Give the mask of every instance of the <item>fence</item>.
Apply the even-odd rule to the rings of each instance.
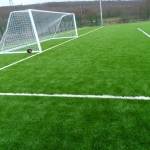
[[[2,36],[3,35],[3,31],[1,25],[0,28],[0,40]]]

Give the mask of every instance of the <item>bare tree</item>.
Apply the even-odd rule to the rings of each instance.
[[[146,7],[145,11],[147,19],[150,19],[150,0],[145,0],[145,9]]]

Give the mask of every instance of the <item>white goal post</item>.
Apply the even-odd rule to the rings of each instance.
[[[27,9],[29,10],[15,11],[14,11],[10,13],[6,29],[0,42],[0,54],[7,53],[27,53],[27,50],[31,50],[33,52],[42,52],[41,43],[41,42],[45,42],[49,40],[55,39],[66,38],[77,38],[78,36],[76,22],[74,13],[57,12],[51,11],[36,10],[32,9]]]

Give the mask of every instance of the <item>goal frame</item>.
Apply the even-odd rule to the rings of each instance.
[[[38,51],[34,51],[32,52],[37,52],[41,53],[42,51],[41,45],[40,43],[54,39],[69,38],[77,38],[78,36],[77,27],[76,23],[75,14],[73,13],[60,12],[50,11],[40,10],[32,9],[28,9],[28,10],[12,11],[9,16],[8,21],[6,28],[6,30],[3,35],[2,40],[1,38],[0,45],[2,41],[2,43],[0,51],[0,54],[4,54],[17,53],[27,53],[27,51],[15,51],[15,49],[17,49],[25,47],[30,45],[30,44],[25,46],[21,46],[14,48],[11,49],[6,51],[3,51],[3,49],[5,42],[6,38],[5,37],[6,32],[7,34],[9,23],[10,25],[10,19],[13,12],[18,12],[16,13],[23,12],[28,12],[32,27],[34,32],[36,43],[33,44],[36,44],[37,42]],[[67,16],[72,15],[73,19],[75,34],[75,36],[63,37],[54,37],[57,31],[58,28],[61,21],[61,19],[54,34],[53,37],[45,40],[40,41],[39,36],[37,32],[36,25],[35,27],[35,22],[33,16],[32,11],[39,12],[51,13],[56,14],[60,14],[64,15],[60,18],[62,19],[63,17]]]

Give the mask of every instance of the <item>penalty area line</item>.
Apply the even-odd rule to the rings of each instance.
[[[0,96],[15,96],[30,97],[60,97],[64,98],[62,97],[67,98],[83,98],[98,99],[116,99],[131,100],[148,100],[149,102],[150,98],[150,97],[142,96],[122,96],[106,95],[84,95],[68,94],[45,94],[29,93],[0,93]]]
[[[63,45],[73,40],[77,39],[78,38],[74,38],[70,39],[66,41],[56,45],[45,50],[40,53],[36,53],[36,54],[30,56],[20,60],[10,64],[0,68],[0,71],[12,66],[24,61],[31,58],[35,56],[43,53],[50,50],[62,45]],[[77,37],[81,37],[95,31],[104,27],[104,26],[97,28],[93,30],[79,36]]]
[[[150,37],[150,35],[141,29],[139,28],[137,29],[146,35],[146,36]]]

